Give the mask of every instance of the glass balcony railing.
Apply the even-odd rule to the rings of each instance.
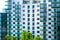
[[[41,25],[40,23],[40,26],[44,27],[42,26],[48,26],[45,24]]]
[[[45,10],[40,10],[40,13],[44,13],[48,12],[44,9]]]
[[[40,6],[40,8],[45,8],[46,9],[48,7],[44,6]]]
[[[40,22],[46,22],[46,20],[40,20]]]
[[[31,2],[27,1],[23,1],[23,4],[29,4]]]
[[[39,29],[42,31],[47,31],[47,29]]]

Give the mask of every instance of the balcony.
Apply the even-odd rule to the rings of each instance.
[[[55,3],[53,4],[52,2],[52,8],[60,8],[60,3]]]
[[[42,9],[41,8],[40,13],[46,13],[47,12],[46,9]]]
[[[40,0],[33,0],[33,3],[40,3]]]
[[[30,2],[30,0],[23,0],[23,4],[29,4]]]
[[[46,15],[40,15],[41,18],[46,18]]]
[[[45,24],[41,25],[40,23],[40,27],[41,26],[43,27],[48,25]]]
[[[45,6],[40,6],[40,8],[44,9],[48,8]]]
[[[46,22],[46,20],[40,20],[40,22]]]
[[[39,29],[42,31],[47,31],[47,29]]]

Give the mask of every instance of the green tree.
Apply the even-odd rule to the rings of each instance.
[[[27,40],[33,40],[33,38],[32,33],[28,32],[26,33],[27,37]]]
[[[8,34],[5,36],[6,40],[10,40],[10,36]]]
[[[26,31],[24,31],[22,32],[22,36],[21,40],[26,40]]]
[[[21,40],[33,40],[33,38],[32,33],[24,31],[22,32],[22,36]]]
[[[5,35],[6,40],[16,40],[16,38],[7,34],[6,37]]]
[[[33,39],[35,40],[44,40],[39,36],[38,36]]]

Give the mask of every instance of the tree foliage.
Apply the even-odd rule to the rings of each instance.
[[[40,36],[36,36],[34,39],[32,33],[25,31],[22,32],[22,38],[21,36],[20,40],[43,40]],[[7,34],[6,37],[5,35],[6,40],[18,40],[18,38],[16,38],[13,36],[11,36]]]
[[[44,40],[39,36],[38,36],[33,39],[35,40]]]

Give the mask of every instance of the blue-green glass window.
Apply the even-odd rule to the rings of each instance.
[[[46,2],[46,0],[43,0],[43,2]]]
[[[28,25],[30,25],[30,22],[28,22]]]
[[[25,6],[22,7],[25,8]]]
[[[15,2],[12,3],[15,4]]]
[[[25,28],[25,26],[22,27]]]
[[[25,24],[25,22],[22,23]]]
[[[51,11],[51,9],[48,10]]]
[[[25,20],[25,18],[22,19]]]
[[[36,31],[31,32],[34,34],[35,32]]]
[[[32,8],[36,7],[34,6],[33,4]]]
[[[22,15],[25,16],[25,14]]]
[[[32,18],[32,22],[33,21],[36,19]]]
[[[32,10],[32,14],[33,13],[36,11]]]
[[[28,18],[28,21],[30,21],[30,18]]]
[[[28,28],[29,29],[30,29],[29,25]]]
[[[28,6],[28,10],[30,7],[31,6]]]
[[[28,17],[30,17],[30,14],[28,14]]]
[[[34,28],[36,27],[32,27],[32,30],[36,29]]]
[[[39,33],[39,31],[36,32]]]
[[[39,20],[39,18],[36,19]]]
[[[32,18],[33,17],[36,15],[32,14]]]
[[[47,0],[50,2],[52,2],[52,0]]]
[[[33,25],[35,25],[34,21],[32,24]]]
[[[30,10],[28,10],[28,13],[30,13]]]

